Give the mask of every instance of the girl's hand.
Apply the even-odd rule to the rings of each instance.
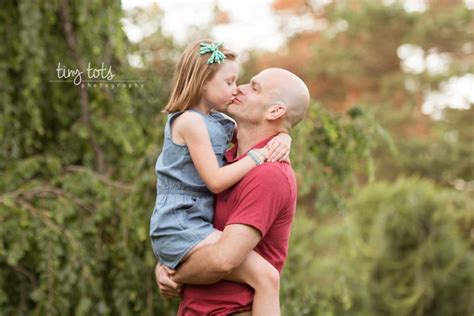
[[[262,163],[268,160],[268,155],[269,153],[267,148],[265,146],[264,148],[254,149],[254,152],[256,152]]]
[[[271,139],[265,147],[268,151],[268,162],[280,161],[284,161],[290,163],[290,156],[289,158],[292,140],[289,134],[283,133],[279,133],[278,135]]]

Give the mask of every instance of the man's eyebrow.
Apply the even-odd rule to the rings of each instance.
[[[250,81],[250,82],[252,86],[257,86],[255,87],[259,90],[261,90],[261,85],[253,79]]]

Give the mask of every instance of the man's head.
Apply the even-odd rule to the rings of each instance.
[[[238,87],[238,93],[233,103],[228,108],[227,112],[232,117],[240,124],[248,125],[265,126],[270,127],[272,131],[288,131],[304,118],[308,108],[310,99],[308,88],[302,80],[294,74],[286,70],[278,68],[270,68],[262,71],[252,78],[249,84],[242,85]]]

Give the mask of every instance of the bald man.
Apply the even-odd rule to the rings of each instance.
[[[174,272],[157,265],[156,274],[161,293],[165,296],[176,297],[181,295],[181,284],[186,284],[182,292],[182,298],[178,315],[251,315],[253,289],[244,284],[221,280],[242,264],[253,249],[269,262],[281,273],[287,255],[291,224],[295,211],[297,194],[295,177],[290,165],[285,162],[267,162],[258,166],[248,173],[239,183],[216,196],[214,223],[215,228],[223,231],[222,236],[217,242],[200,248]],[[307,87],[301,79],[287,70],[276,68],[270,68],[259,73],[247,84],[239,86],[237,95],[226,111],[238,124],[237,145],[226,153],[227,163],[232,163],[246,156],[249,150],[263,147],[279,132],[290,132],[293,127],[304,118],[308,108],[310,97]]]

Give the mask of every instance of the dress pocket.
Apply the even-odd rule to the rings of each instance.
[[[197,197],[195,196],[187,196],[185,199],[185,201],[183,201],[181,209],[184,210],[188,210],[193,208],[194,207],[195,207],[197,201]]]
[[[182,229],[184,229],[188,228],[188,219],[189,213],[193,211],[196,206],[197,198],[195,197],[186,197],[183,202],[178,205],[174,208],[173,209],[173,213],[175,217],[180,225]]]

